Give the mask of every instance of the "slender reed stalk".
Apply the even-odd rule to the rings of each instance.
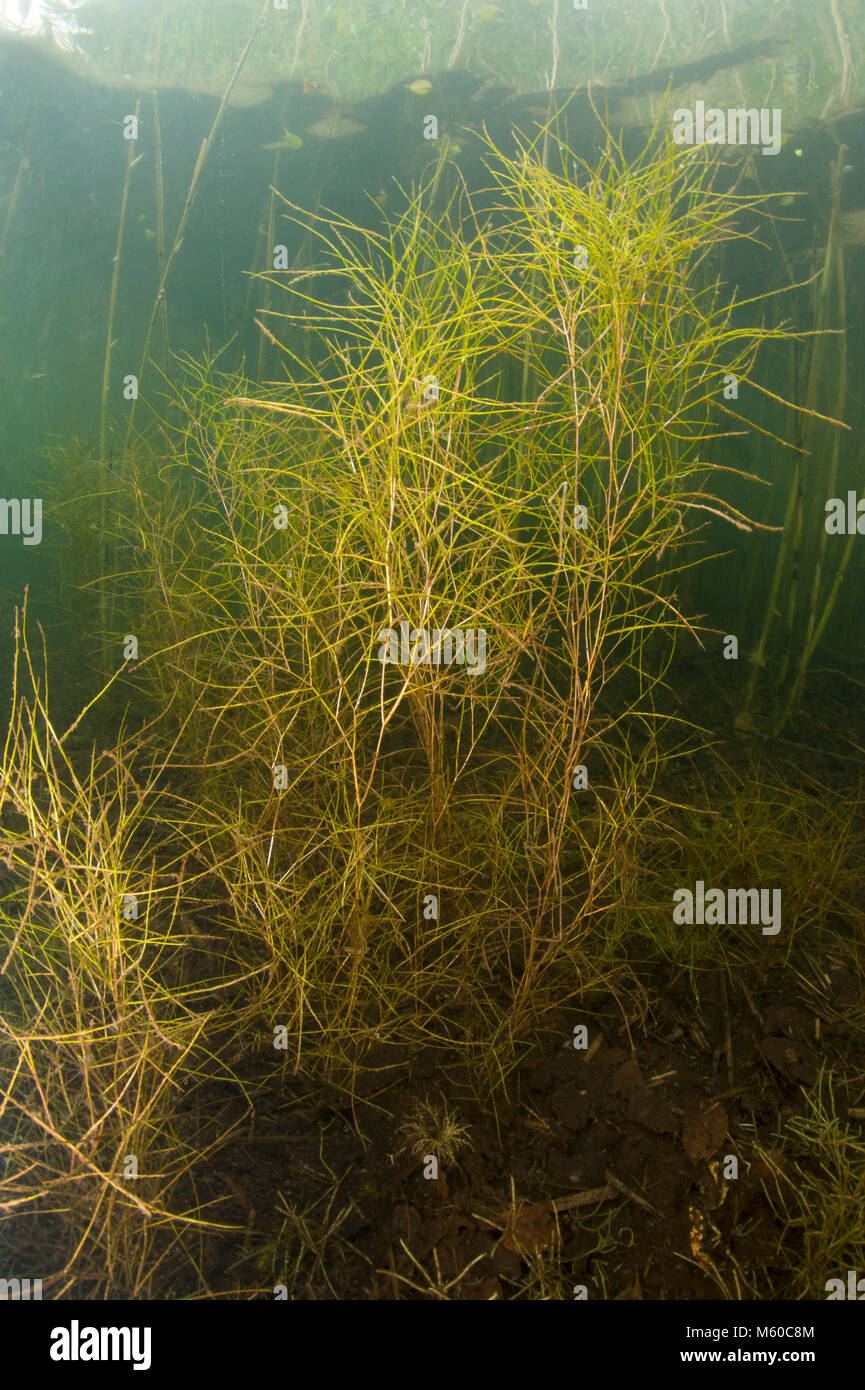
[[[0,235],[0,266],[1,266],[11,228],[13,224],[18,201],[25,174],[29,169],[29,161],[23,155],[20,160],[11,192],[4,221],[2,235]]]
[[[109,487],[108,466],[106,455],[107,417],[112,355],[115,342],[114,329],[123,242],[132,172],[141,155],[135,155],[137,140],[129,139],[127,157],[121,200],[109,298],[100,408],[99,447],[99,465],[101,476],[99,529],[101,553],[100,621],[103,637],[103,650],[105,657],[103,669],[107,669],[109,648],[108,635],[110,623],[108,592],[108,547],[107,524]],[[136,128],[140,112],[140,101],[137,101],[134,113]]]
[[[156,207],[156,241],[157,261],[160,285],[164,281],[166,260],[164,190],[161,133],[157,93],[154,89],[152,95],[155,153]],[[161,304],[161,314],[160,318],[162,333],[163,369],[167,364],[169,352],[169,342],[167,308],[166,298],[163,294]]]
[[[271,0],[265,0],[260,16],[234,68],[226,87],[209,132],[202,141],[193,171],[174,241],[161,273],[156,295],[145,335],[138,375],[139,392],[149,354],[152,335],[157,318],[164,309],[166,289],[174,263],[182,245],[188,221],[194,205],[199,182],[209,154],[219,130],[231,96],[255,41],[271,9]],[[126,440],[127,447],[132,436],[137,402],[137,395],[130,409]]]
[[[266,270],[271,272],[274,242],[276,198],[275,189],[278,178],[279,158],[280,150],[274,153],[274,163],[273,176],[269,190],[269,198],[265,236],[264,259]],[[260,336],[256,375],[256,380],[260,382],[263,380],[267,343],[264,333]],[[261,312],[266,316],[269,312],[271,300],[271,281],[269,277],[265,282],[264,301]],[[250,294],[254,286],[254,281],[250,282]]]
[[[135,154],[136,140],[129,139],[126,166],[122,192],[115,251],[112,263],[112,276],[110,289],[100,408],[99,453],[100,462],[104,465],[105,455],[108,399],[110,383],[111,358],[115,340],[113,336],[125,224],[132,170],[142,156]],[[137,128],[140,110],[140,101],[137,101],[134,115]]]
[[[850,557],[855,534],[850,536],[836,568],[833,582],[821,610],[820,595],[826,557],[828,534],[825,525],[821,527],[809,598],[807,624],[795,678],[781,716],[779,728],[783,727],[800,702],[809,664],[831,616]],[[830,299],[829,286],[834,281],[834,299],[840,319],[841,332],[836,373],[835,415],[840,419],[845,415],[847,394],[846,295],[843,252],[840,229],[840,196],[841,174],[846,159],[847,149],[841,146],[832,171],[833,204],[829,238],[826,255],[826,302]],[[834,436],[827,482],[826,497],[835,496],[842,435],[837,429]]]

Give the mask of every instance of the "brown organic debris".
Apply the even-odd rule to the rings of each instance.
[[[682,1144],[691,1163],[699,1163],[714,1155],[723,1143],[728,1127],[728,1116],[723,1107],[715,1104],[712,1108],[701,1114],[688,1117],[682,1126]]]

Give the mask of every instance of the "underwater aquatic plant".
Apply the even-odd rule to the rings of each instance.
[[[17,615],[11,717],[0,759],[0,856],[4,867],[0,922],[0,1112],[4,1150],[0,1181],[0,1241],[7,1250],[14,1231],[18,1248],[27,1248],[52,1296],[62,1298],[71,1288],[145,1298],[184,1247],[193,1266],[200,1261],[202,1227],[216,1228],[200,1209],[190,1210],[184,1190],[194,1162],[223,1139],[185,1130],[175,1099],[199,1075],[201,1041],[213,1012],[201,1003],[202,990],[176,973],[185,948],[178,915],[182,882],[153,851],[158,829],[151,779],[137,783],[122,745],[102,755],[75,746],[75,733],[87,710],[65,728],[55,726],[49,706],[46,675],[32,660],[25,613]]]
[[[51,1286],[144,1294],[181,1248],[201,1285],[199,1236],[218,1225],[199,1200],[200,1116],[185,1125],[173,1097],[216,1075],[249,1100],[233,1066],[256,1050],[255,1085],[271,1091],[287,1070],[329,1075],[353,1095],[360,1065],[376,1087],[424,1046],[446,1067],[455,1056],[485,1100],[564,1007],[607,991],[644,1018],[649,1004],[635,959],[666,957],[691,975],[738,962],[741,943],[720,931],[671,939],[668,881],[695,852],[709,882],[714,864],[784,863],[793,913],[820,926],[849,893],[858,865],[837,873],[824,845],[855,842],[855,803],[822,820],[810,803],[761,786],[737,787],[704,829],[655,786],[674,710],[664,684],[679,635],[696,631],[676,593],[707,514],[746,527],[705,457],[704,442],[724,425],[723,377],[752,374],[759,347],[783,336],[723,300],[715,252],[759,201],[716,191],[709,167],[654,146],[633,162],[612,145],[599,169],[555,170],[529,146],[510,159],[489,150],[491,187],[472,200],[459,191],[440,207],[445,179],[413,196],[374,233],[329,215],[308,216],[321,246],[319,265],[267,278],[274,307],[261,320],[293,373],[279,388],[220,373],[212,361],[182,360],[153,451],[127,454],[117,510],[119,608],[148,637],[139,679],[161,713],[135,742],[119,741],[100,758],[54,729],[41,683],[28,664],[33,699],[13,695],[13,720],[2,763],[3,981],[12,997],[0,1023],[1,1118],[15,1117],[0,1193],[0,1220],[30,1205],[41,1219],[61,1207],[66,1228]],[[303,1267],[335,1293],[326,1264],[354,1204],[337,1180],[325,1208],[281,1196],[284,1221],[258,1269],[298,1287]],[[548,1297],[566,1287],[554,1216],[567,1205],[525,1204],[513,1187],[504,1243],[530,1265],[525,1295]],[[469,1138],[446,1104],[420,1106],[401,1136],[411,1150],[453,1158]],[[447,1298],[466,1272],[428,1275],[403,1242],[423,1281],[392,1275],[420,1292]],[[144,1182],[127,1188],[118,1166],[144,1154]]]
[[[399,1132],[403,1150],[419,1158],[434,1154],[442,1164],[447,1166],[453,1163],[458,1154],[469,1142],[467,1128],[459,1123],[456,1114],[443,1102],[416,1099],[410,1114],[400,1127]]]
[[[636,826],[649,811],[662,729],[664,677],[679,633],[695,631],[676,597],[677,576],[696,563],[692,549],[707,516],[747,529],[749,521],[716,492],[704,445],[724,424],[724,377],[748,378],[761,344],[787,331],[749,322],[722,292],[714,256],[761,199],[716,189],[711,168],[654,139],[635,161],[611,143],[597,168],[576,165],[563,147],[558,173],[529,145],[510,158],[489,148],[490,189],[473,203],[459,188],[440,209],[423,189],[377,231],[284,205],[320,242],[321,265],[263,278],[287,299],[261,322],[293,373],[289,386],[270,392],[192,365],[173,412],[188,503],[169,533],[152,535],[160,588],[184,597],[164,614],[168,651],[150,668],[165,701],[185,690],[189,755],[210,789],[184,833],[210,844],[227,903],[224,923],[240,954],[270,961],[249,1015],[285,1018],[298,1067],[310,1053],[351,1068],[371,1045],[430,1038],[465,1050],[494,1075],[524,1028],[599,978],[587,948],[601,915],[621,894]],[[431,631],[484,645],[484,671],[443,659]]]

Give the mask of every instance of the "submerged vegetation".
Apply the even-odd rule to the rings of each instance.
[[[757,381],[760,348],[808,336],[762,320],[758,304],[736,304],[722,278],[722,250],[766,214],[765,198],[719,188],[712,163],[654,139],[631,161],[611,142],[597,167],[540,158],[536,148],[489,152],[490,187],[481,198],[437,178],[376,232],[321,213],[311,219],[321,252],[315,269],[271,276],[262,331],[288,367],[289,385],[257,386],[209,361],[181,363],[158,427],[115,467],[106,506],[116,573],[105,582],[95,556],[92,619],[120,669],[63,733],[23,614],[12,713],[2,767],[0,1217],[18,1248],[31,1250],[53,1296],[198,1296],[226,1288],[253,1296],[270,1277],[299,1297],[341,1294],[335,1243],[366,1189],[337,1202],[340,1179],[314,1219],[280,1192],[278,1233],[248,1194],[221,1182],[214,1158],[242,1125],[249,1142],[310,1085],[385,1113],[388,1089],[431,1064],[462,1087],[458,1106],[430,1091],[390,1121],[389,1159],[453,1161],[475,1143],[466,1112],[499,1118],[513,1102],[513,1078],[586,1022],[592,1056],[603,1040],[592,1009],[611,1000],[629,1038],[650,1013],[645,972],[662,967],[694,996],[718,981],[728,1020],[732,971],[803,971],[816,936],[854,954],[864,922],[848,905],[864,859],[859,799],[788,792],[759,769],[724,771],[722,798],[671,781],[671,764],[696,768],[709,736],[684,716],[669,678],[679,642],[701,636],[678,591],[701,558],[707,519],[750,529],[709,446],[741,423],[727,413],[726,381]],[[605,1297],[617,1289],[611,1209],[587,1218],[579,1252],[562,1242],[574,1198],[528,1207],[511,1187],[506,1211],[489,1204],[484,1220],[507,1255],[487,1296],[555,1298],[590,1266]],[[731,877],[744,885],[770,877],[784,888],[785,933],[769,947],[752,926],[674,927],[671,900],[677,886]],[[427,1297],[460,1297],[462,1275],[414,1255],[406,1233],[401,1266],[366,1271]],[[690,1260],[724,1296],[772,1296],[734,1254],[692,1242]],[[809,1269],[862,1247],[849,1202],[843,1225],[809,1246]],[[781,1210],[777,1232],[798,1228],[778,1165],[760,1160]],[[857,1146],[838,1140],[831,1173],[813,1171],[817,1210]],[[101,710],[120,722],[108,749],[86,733]],[[634,1190],[609,1178],[597,1202],[631,1201]],[[814,1142],[816,1119],[795,1131],[800,1148]],[[760,1147],[736,1137],[743,1167]],[[213,1253],[234,1240],[233,1266]]]

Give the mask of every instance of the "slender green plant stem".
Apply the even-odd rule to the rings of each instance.
[[[819,619],[817,615],[828,540],[828,533],[824,524],[820,529],[820,536],[810,593],[807,626],[797,672],[778,728],[782,729],[801,700],[807,669],[831,615],[852,550],[852,537],[849,537]],[[843,253],[840,232],[840,193],[841,173],[846,157],[846,146],[841,146],[833,168],[833,211],[826,257],[832,269],[842,333],[840,338],[835,416],[842,420],[846,406],[847,368],[846,333],[846,290]],[[835,496],[841,441],[840,432],[836,429],[833,443],[826,496]],[[827,278],[825,300],[829,302],[829,282]]]
[[[2,287],[3,265],[7,241],[13,224],[24,176],[29,168],[29,162],[26,157],[22,156],[17,170],[5,216],[2,234],[0,238],[0,287]],[[10,428],[9,392],[5,382],[0,375],[0,390],[6,403],[4,411],[3,432],[7,439]],[[2,303],[2,292],[0,292],[0,303]]]
[[[198,186],[208,156],[220,127],[232,93],[255,41],[271,8],[271,0],[265,0],[260,16],[237,62],[224,92],[209,133],[202,141],[193,171],[184,206],[172,248],[164,266],[146,331],[138,374],[138,395],[148,358],[153,330],[165,297],[166,288],[174,263],[182,245],[189,217],[195,202]],[[135,397],[130,412],[126,438],[127,448],[132,434],[138,396]]]
[[[156,242],[159,283],[163,283],[166,261],[164,191],[161,131],[159,116],[157,91],[153,90],[152,96],[155,148],[156,208]],[[169,346],[167,303],[164,295],[161,302],[161,313],[160,318],[162,330],[163,367],[167,366]]]
[[[108,633],[110,621],[107,587],[107,570],[108,553],[107,524],[108,474],[106,454],[107,413],[114,337],[114,327],[123,243],[132,171],[141,156],[135,154],[137,138],[128,140],[127,159],[121,201],[109,299],[100,409],[99,448],[99,464],[101,476],[99,537],[100,555],[100,621],[103,639],[102,650],[107,661],[109,648]],[[137,101],[134,114],[136,130],[140,111],[140,101]]]
[[[280,151],[276,150],[274,156],[273,177],[269,191],[269,203],[265,237],[264,262],[266,271],[270,272],[273,268],[272,264],[275,228],[275,210],[276,202],[275,187],[277,183]],[[259,382],[263,380],[267,343],[266,336],[262,332],[260,336],[256,375]],[[265,282],[264,301],[262,308],[263,315],[266,316],[271,303],[271,281],[269,275]],[[250,286],[250,293],[254,286],[254,280]]]
[[[4,222],[2,236],[0,236],[0,266],[4,255],[7,241],[13,222],[22,183],[25,174],[29,168],[29,162],[26,157],[22,155],[16,174]]]
[[[132,169],[142,156],[135,154],[137,140],[129,139],[126,167],[122,192],[115,251],[112,264],[112,276],[110,292],[103,370],[100,414],[99,453],[100,461],[104,466],[105,458],[106,430],[111,361],[114,342],[113,335],[124,233]],[[134,115],[137,129],[141,101],[136,103]]]

